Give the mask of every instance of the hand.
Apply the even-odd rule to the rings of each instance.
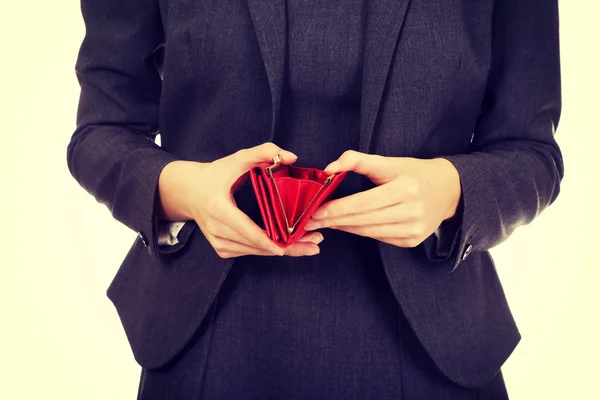
[[[351,171],[367,176],[378,187],[339,199],[332,200],[319,208],[313,215],[306,229],[311,230],[327,227],[369,237],[400,247],[414,247],[420,244],[438,228],[442,222],[454,216],[461,196],[461,189],[459,175],[452,163],[443,158],[425,159],[398,157],[386,157],[361,153],[354,151],[347,151],[336,161],[327,166],[325,171],[329,173]]]
[[[298,158],[294,154],[283,150],[272,143],[266,143],[256,147],[241,150],[233,154],[210,163],[202,163],[187,161],[175,161],[166,165],[161,172],[158,183],[157,214],[164,219],[174,221],[195,220],[203,233],[220,257],[229,258],[247,255],[261,255],[265,256],[280,255],[301,256],[318,254],[319,250],[318,244],[323,240],[322,234],[315,232],[308,233],[298,242],[284,249],[278,246],[245,214],[236,205],[233,194],[247,178],[247,172],[257,163],[272,161],[273,156],[280,152],[282,163],[291,164]]]

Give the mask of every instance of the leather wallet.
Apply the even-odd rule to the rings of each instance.
[[[306,232],[304,228],[314,211],[322,204],[329,200],[331,196],[347,174],[347,172],[332,174],[313,168],[304,168],[280,163],[276,157],[274,163],[262,163],[252,168],[249,172],[250,178],[263,221],[264,227],[268,236],[280,247],[286,247],[292,244],[302,237]]]

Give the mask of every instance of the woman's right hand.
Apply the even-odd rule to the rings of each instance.
[[[168,164],[163,168],[158,181],[157,214],[161,219],[173,221],[195,220],[202,232],[220,257],[229,258],[247,255],[258,255],[269,256],[276,255],[305,256],[318,254],[319,250],[318,244],[324,239],[320,232],[310,232],[297,242],[286,248],[280,248],[267,236],[265,232],[237,207],[233,194],[247,178],[247,172],[255,165],[261,162],[271,162],[273,156],[279,153],[284,164],[292,164],[298,157],[292,153],[284,150],[272,143],[265,143],[255,147],[241,150],[228,156],[209,163],[203,163],[188,161],[175,161]]]

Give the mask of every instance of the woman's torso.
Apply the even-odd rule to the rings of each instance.
[[[339,231],[326,230],[318,257],[244,257],[236,260],[219,294],[204,382],[203,397],[212,398],[281,398],[291,399],[302,393],[303,398],[387,398],[400,394],[397,325],[398,308],[385,277],[373,240]],[[363,42],[365,16],[363,0],[344,2],[294,0],[288,2],[288,27],[287,58],[280,121],[273,141],[286,150],[312,149],[298,153],[298,166],[322,168],[349,149],[356,149],[358,145]],[[339,197],[360,191],[360,178],[350,174],[334,196]],[[345,47],[339,47],[339,38],[344,38]]]

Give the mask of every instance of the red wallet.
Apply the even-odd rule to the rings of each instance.
[[[250,177],[267,234],[279,247],[287,247],[302,237],[306,232],[304,228],[314,211],[322,204],[328,200],[347,174],[347,172],[328,174],[323,171],[313,168],[303,168],[277,162],[273,163],[263,163],[254,167],[249,171]]]

